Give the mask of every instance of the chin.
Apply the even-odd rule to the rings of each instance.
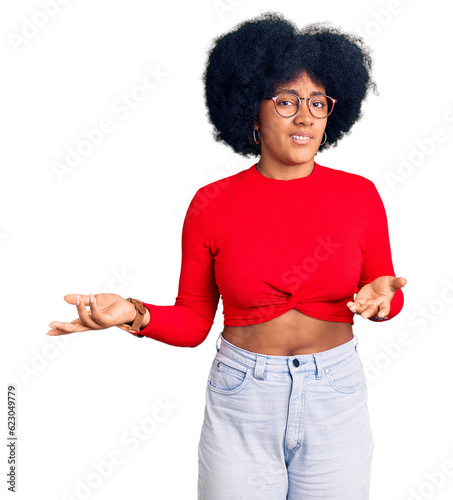
[[[316,153],[315,149],[314,151],[309,150],[311,151],[305,151],[302,153],[292,155],[293,160],[297,163],[305,163],[311,161],[314,157]]]

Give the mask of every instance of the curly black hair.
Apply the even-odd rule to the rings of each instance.
[[[336,146],[338,142],[362,116],[361,105],[370,88],[378,95],[376,83],[371,78],[372,60],[369,49],[360,37],[326,25],[328,22],[312,23],[299,30],[296,25],[277,12],[267,11],[254,18],[238,24],[230,31],[213,39],[208,51],[207,63],[202,76],[205,102],[208,109],[207,117],[214,127],[213,137],[216,141],[229,145],[236,152],[246,157],[261,155],[261,146],[253,141],[253,127],[262,100],[274,94],[277,87],[297,78],[304,70],[315,83],[324,85],[327,95],[337,99],[334,112],[329,116],[326,126],[327,141],[319,147],[318,152],[330,146]]]

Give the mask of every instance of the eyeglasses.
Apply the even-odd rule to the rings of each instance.
[[[284,93],[274,97],[269,97],[264,100],[274,100],[275,108],[278,114],[284,117],[291,117],[297,114],[300,108],[302,100],[308,100],[308,108],[311,114],[316,118],[325,118],[331,114],[337,100],[322,94],[314,96],[310,98],[301,98],[294,94]]]

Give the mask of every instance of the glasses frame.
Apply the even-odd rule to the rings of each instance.
[[[312,116],[318,119],[323,119],[328,117],[332,113],[336,103],[339,101],[331,97],[324,94],[319,94],[314,96],[310,98],[304,97],[300,97],[293,93],[284,92],[276,96],[268,97],[264,100],[274,100],[274,107],[277,113],[281,116],[285,118],[290,118],[296,115],[300,111],[301,105],[301,100],[308,100],[308,109]],[[297,110],[293,115],[287,116],[281,115],[276,106],[276,100],[283,95],[290,95],[295,97],[299,100],[299,105]],[[333,103],[330,111],[327,115],[323,117],[319,117],[315,116],[311,110],[310,102],[314,99],[321,96],[327,97],[332,100]]]

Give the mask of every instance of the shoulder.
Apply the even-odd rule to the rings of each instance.
[[[234,196],[238,196],[240,186],[244,184],[244,170],[236,173],[203,185],[197,189],[190,202],[185,216],[187,221],[191,220],[204,221],[209,224],[213,221],[220,222],[227,212],[229,212],[234,205]]]
[[[243,170],[226,177],[213,181],[200,187],[196,192],[194,198],[196,198],[199,203],[208,201],[220,203],[224,200],[228,199],[231,194],[236,192],[244,183],[246,172],[246,170]]]
[[[325,166],[321,166],[324,172],[324,178],[326,182],[330,181],[331,186],[341,186],[350,191],[360,192],[366,195],[371,195],[376,189],[375,183],[369,179],[359,174],[350,172],[336,168],[333,168]]]

